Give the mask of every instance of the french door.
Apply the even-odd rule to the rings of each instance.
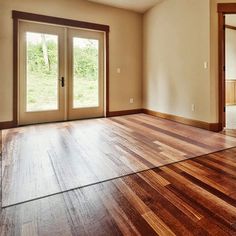
[[[104,37],[103,33],[92,31],[81,30],[75,29],[68,29],[68,79],[69,86],[68,95],[68,115],[69,119],[100,117],[104,115]]]
[[[19,125],[28,124],[68,120],[84,118],[100,117],[104,117],[104,32],[92,31],[66,27],[20,21],[19,26],[19,107]]]

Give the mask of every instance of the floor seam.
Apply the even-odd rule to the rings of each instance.
[[[113,180],[124,178],[130,176],[139,174],[145,172],[153,170],[162,168],[166,166],[172,165],[190,160],[191,160],[213,154],[218,153],[236,148],[236,146],[228,148],[218,151],[216,151],[208,153],[182,160],[166,164],[160,165],[162,166],[157,166],[139,171],[124,175],[101,181],[85,185],[81,186],[58,192],[51,194],[45,195],[40,197],[34,198],[24,201],[8,205],[4,206],[2,204],[1,209],[5,209],[16,206],[39,200],[62,194],[80,189],[85,188],[92,186],[101,184],[106,182],[115,181]]]

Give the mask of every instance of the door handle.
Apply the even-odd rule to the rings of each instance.
[[[59,79],[61,83],[61,87],[64,87],[65,85],[65,81],[64,77],[61,77],[61,79]]]

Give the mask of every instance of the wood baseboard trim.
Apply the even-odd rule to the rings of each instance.
[[[208,130],[216,132],[219,132],[223,130],[223,125],[220,123],[209,123],[209,129]]]
[[[5,122],[0,122],[0,130],[5,129],[7,129],[15,127],[15,123],[12,121],[9,121]]]
[[[146,109],[133,109],[133,110],[113,111],[109,112],[107,116],[108,117],[120,116],[125,115],[129,115],[134,114],[143,113],[157,117],[159,117],[165,119],[166,119],[195,127],[205,129],[211,131],[218,132],[223,130],[223,125],[219,123],[209,123],[201,121],[195,120],[190,119],[178,116],[168,114],[154,111]],[[16,127],[14,121],[8,121],[6,122],[0,122],[0,130],[5,129],[13,128]]]
[[[118,111],[114,111],[108,112],[107,117],[112,117],[116,116],[129,115],[133,114],[142,113],[143,111],[143,109],[134,109],[132,110],[128,110]]]
[[[211,131],[218,132],[222,130],[222,125],[221,125],[218,123],[209,123],[205,122],[182,117],[169,114],[158,112],[146,109],[143,109],[143,113],[154,116],[166,119],[180,123],[191,126],[204,129]]]

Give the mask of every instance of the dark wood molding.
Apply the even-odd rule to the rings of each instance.
[[[229,25],[225,25],[225,28],[229,29],[236,30],[236,26]]]
[[[15,127],[15,125],[14,121],[9,121],[5,122],[0,122],[0,130],[5,129],[7,129]]]
[[[110,92],[109,85],[110,87],[109,78],[109,72],[110,74],[109,65],[109,33],[106,33],[106,50],[105,54],[106,58],[106,74],[105,72],[106,80],[106,85],[105,83],[106,93],[105,91],[106,95],[106,116],[110,115],[109,114],[109,105],[110,97],[109,90]]]
[[[201,121],[191,119],[182,117],[169,114],[159,112],[150,110],[148,109],[143,109],[143,113],[157,117],[170,120],[173,121],[183,124],[191,126],[208,130],[216,132],[218,132],[222,130],[220,124],[218,123],[209,123]]]
[[[182,117],[164,113],[159,112],[146,109],[132,109],[134,110],[130,110],[112,111],[107,113],[106,116],[109,117],[119,116],[136,114],[140,113],[144,113],[150,115],[161,118],[166,119],[177,122],[183,124],[212,131],[217,132],[221,131],[223,128],[222,124],[218,123],[209,123],[205,122]],[[3,129],[11,128],[15,127],[14,121],[10,121],[8,122],[0,122],[0,130]]]
[[[18,114],[18,19],[14,18],[13,21],[13,120],[14,126],[17,126],[18,122],[18,118],[17,120]]]
[[[209,126],[208,130],[215,132],[219,132],[223,130],[223,128],[222,124],[218,123],[209,123]]]
[[[236,3],[220,3],[217,5],[218,13],[218,78],[218,88],[219,86],[218,95],[219,93],[218,98],[219,102],[218,106],[219,114],[219,122],[221,129],[225,127],[225,107],[226,103],[225,88],[225,28],[227,28],[236,29],[236,26],[235,28],[231,26],[227,25],[225,25],[225,14],[236,14]]]
[[[107,114],[107,117],[120,116],[124,115],[128,115],[142,113],[143,111],[143,109],[135,109],[131,110],[127,110],[117,111],[112,111]]]
[[[106,25],[93,23],[62,18],[42,15],[24,12],[16,11],[12,10],[13,26],[13,122],[14,126],[17,126],[18,122],[18,78],[18,28],[19,20],[25,20],[37,22],[53,24],[81,28],[102,31],[105,33],[106,42],[105,49],[106,50],[105,54],[106,58],[105,69],[105,73],[106,79],[105,84],[106,84],[105,88],[106,112],[107,117],[109,113],[109,36],[110,26]]]
[[[218,110],[219,122],[223,128],[225,125],[225,107],[226,103],[225,92],[225,26],[225,17],[223,13],[219,12],[218,15],[218,100]]]
[[[56,17],[49,16],[36,14],[24,12],[17,11],[13,10],[12,13],[12,18],[15,19],[19,19],[33,21],[45,23],[47,23],[59,25],[68,26],[80,28],[91,29],[100,31],[109,32],[110,31],[110,27],[107,25],[100,24],[87,22],[68,19]]]
[[[217,6],[218,13],[229,14],[235,14],[236,12],[236,3],[219,3]]]

